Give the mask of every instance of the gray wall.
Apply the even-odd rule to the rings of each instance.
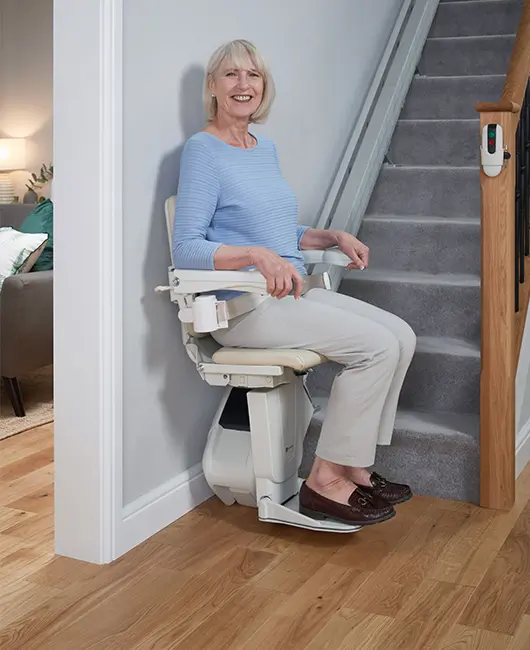
[[[28,137],[28,155],[27,168],[29,172],[38,171],[42,163],[48,164],[53,159],[53,124],[52,120],[53,98],[53,0],[0,0],[0,137]],[[12,174],[16,190],[21,198],[26,189],[24,185],[28,177],[28,172],[16,172]],[[48,186],[42,194],[49,195]]]
[[[176,191],[181,147],[186,139],[204,126],[201,93],[205,65],[214,47],[235,37],[253,40],[269,62],[279,93],[270,120],[258,129],[275,139],[285,175],[299,195],[301,223],[313,224],[343,149],[401,5],[401,0],[273,0],[260,3],[243,0],[196,0],[192,3],[177,3],[172,0],[128,0],[124,4],[124,248],[124,503],[130,502],[199,462],[213,413],[221,393],[201,381],[182,347],[176,311],[166,297],[153,294],[155,285],[166,282],[169,251],[163,218],[163,200]]]

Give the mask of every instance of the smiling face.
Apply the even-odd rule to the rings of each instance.
[[[222,118],[243,119],[249,120],[259,107],[263,99],[264,85],[263,77],[250,59],[246,58],[241,61],[224,61],[210,82],[210,90],[215,95],[217,104],[217,114]]]

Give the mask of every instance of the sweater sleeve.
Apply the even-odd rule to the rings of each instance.
[[[206,240],[208,229],[216,209],[220,188],[219,180],[212,154],[202,142],[191,139],[186,143],[181,156],[181,163],[172,237],[173,264],[179,269],[214,269],[214,254],[221,243]]]
[[[297,230],[297,241],[298,249],[301,250],[301,242],[303,237],[305,233],[310,227],[311,226],[302,225],[298,225]]]

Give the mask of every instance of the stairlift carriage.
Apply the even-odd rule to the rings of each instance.
[[[311,369],[325,362],[326,358],[311,350],[297,349],[250,349],[221,347],[208,333],[227,326],[228,320],[266,299],[266,279],[257,271],[180,270],[170,266],[168,270],[169,286],[156,287],[156,292],[169,291],[171,301],[178,304],[184,345],[201,378],[211,385],[226,387],[209,432],[203,458],[203,471],[210,488],[225,505],[239,504],[257,508],[259,520],[319,531],[350,533],[360,530],[360,526],[344,524],[333,520],[315,520],[299,512],[298,495],[301,482],[297,474],[302,460],[303,442],[315,409],[305,385],[305,377]],[[306,264],[326,264],[344,267],[352,261],[337,249],[323,251],[303,251]],[[166,225],[171,246],[176,197],[172,196],[165,203]],[[306,290],[317,286],[330,289],[329,277],[324,273],[306,277]],[[213,295],[204,293],[222,290],[234,290],[246,293],[232,301],[220,301]]]

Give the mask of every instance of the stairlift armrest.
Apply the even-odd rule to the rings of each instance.
[[[239,315],[234,312],[232,302],[230,308],[225,300],[218,300],[212,292],[223,291],[237,291],[242,293],[267,295],[267,281],[258,270],[242,271],[183,270],[170,267],[168,271],[169,286],[159,286],[154,289],[157,293],[169,291],[171,300],[179,304],[179,319],[184,323],[190,324],[197,333],[211,332],[228,327],[229,318]],[[306,276],[304,280],[306,291],[318,287],[327,289],[331,287],[327,272],[322,274]],[[261,299],[256,297],[257,302]]]
[[[334,266],[345,267],[353,261],[348,256],[343,253],[337,248],[331,248],[324,250],[305,250],[301,251],[303,255],[305,264],[324,264]]]
[[[236,315],[228,306],[226,300],[218,300],[213,292],[222,291],[236,291],[248,294],[267,294],[267,281],[261,273],[255,270],[247,271],[230,271],[177,269],[169,266],[168,272],[169,286],[159,286],[154,289],[157,293],[169,291],[172,302],[177,302],[180,308],[178,315],[180,321],[189,325],[198,333],[209,333],[228,326],[229,317]]]
[[[250,293],[258,293],[262,294],[267,292],[267,281],[259,271],[244,271],[192,270],[170,269],[170,280],[173,292],[181,294],[195,294],[223,290],[232,290]]]

